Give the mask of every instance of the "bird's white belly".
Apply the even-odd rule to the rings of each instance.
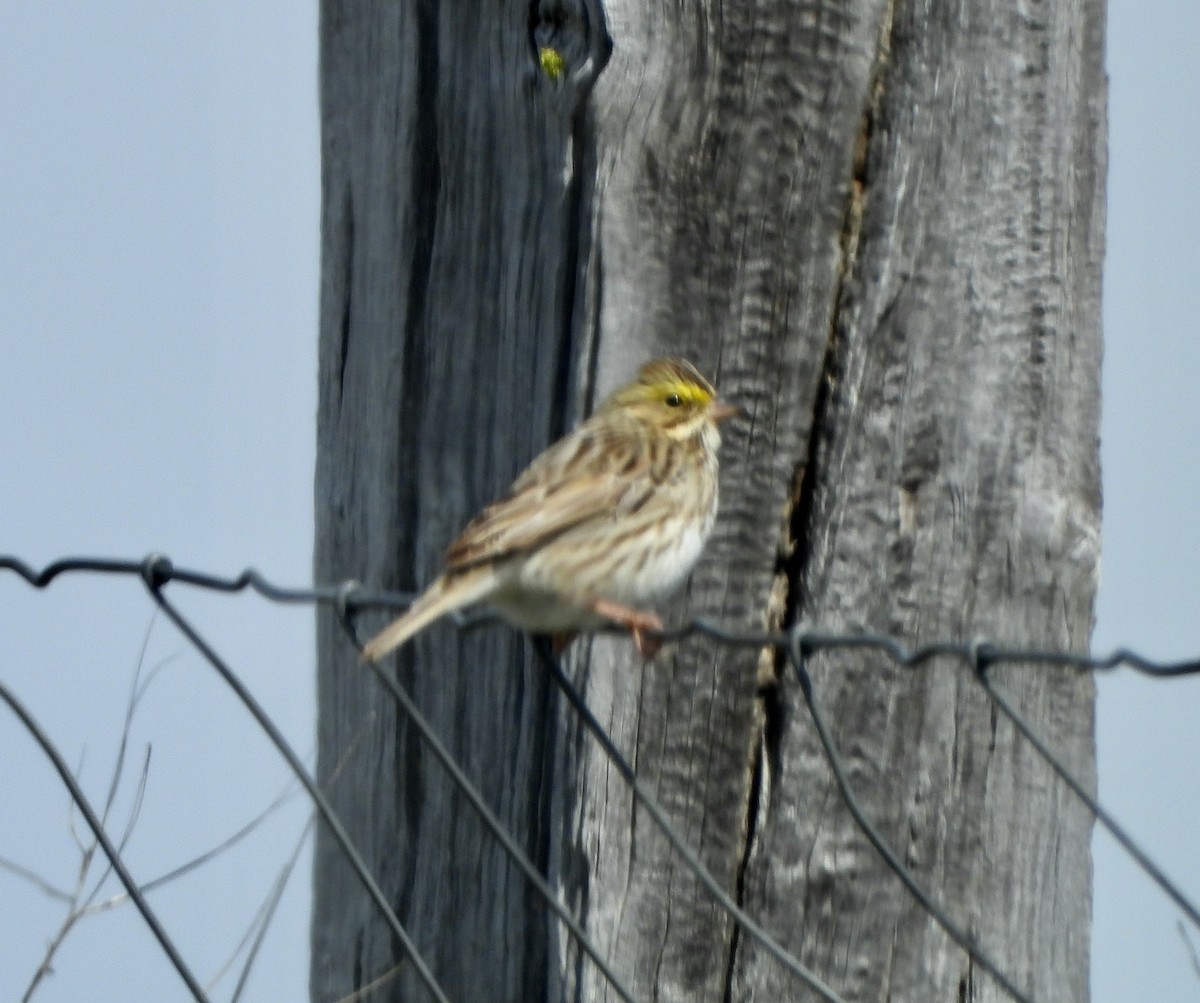
[[[712,527],[713,517],[701,521],[687,520],[685,525],[670,527],[655,535],[654,545],[638,548],[614,547],[598,552],[570,539],[570,533],[552,546],[509,560],[500,571],[501,584],[489,601],[506,619],[525,630],[536,633],[555,633],[592,629],[608,622],[588,608],[597,599],[644,611],[680,585],[698,561]]]
[[[631,567],[627,574],[611,576],[609,584],[612,591],[605,596],[625,605],[637,607],[654,602],[678,588],[698,561],[708,536],[707,527],[692,522],[679,531],[672,545],[661,552],[650,555],[640,567]]]

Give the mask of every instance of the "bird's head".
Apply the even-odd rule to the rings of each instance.
[[[602,406],[601,411],[623,414],[673,438],[686,439],[741,413],[741,409],[720,400],[713,385],[688,362],[680,359],[657,359],[642,366],[635,380],[614,392]]]

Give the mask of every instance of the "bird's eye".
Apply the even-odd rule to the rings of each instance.
[[[682,402],[681,396],[677,393],[672,393],[666,397],[665,402],[668,406],[673,408],[681,406]]]

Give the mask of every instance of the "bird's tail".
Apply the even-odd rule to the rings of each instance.
[[[435,580],[413,603],[408,610],[372,638],[363,649],[362,656],[364,660],[374,662],[384,657],[429,624],[446,614],[486,598],[495,588],[495,569],[485,565],[456,575],[448,579],[445,574]]]

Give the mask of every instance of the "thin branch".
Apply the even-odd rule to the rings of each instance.
[[[207,997],[140,891],[92,807],[57,748],[26,708],[4,684],[0,682],[0,699],[7,704],[52,763],[95,837],[149,928],[195,1000],[206,1001]]]
[[[1176,924],[1179,933],[1184,942],[1191,964],[1194,973],[1198,981],[1200,981],[1200,957],[1183,921],[1177,919]]]
[[[216,985],[233,966],[240,954],[249,946],[249,950],[231,997],[231,1003],[239,1000],[247,982],[255,960],[275,915],[284,890],[298,860],[299,856],[315,822],[315,816],[311,816],[303,827],[292,851],[277,875],[255,915],[227,961],[210,981],[208,988],[213,989]]]
[[[119,851],[123,853],[129,842],[142,809],[149,772],[151,749],[147,746],[133,805],[118,844]],[[111,873],[111,865],[107,865],[95,882],[90,893],[84,897],[79,907],[80,911],[88,911],[93,906],[98,895]]]
[[[310,819],[297,842],[291,856],[277,877],[268,899],[260,913],[261,918],[258,931],[239,977],[231,1002],[236,1003],[240,999],[246,985],[255,960],[276,913],[284,892],[297,863],[305,841],[312,829],[314,819]]]
[[[402,961],[359,989],[336,1000],[335,1003],[357,1003],[368,998],[376,990],[388,985],[398,976],[407,962]]]
[[[213,859],[231,849],[258,829],[267,819],[298,794],[296,786],[290,781],[279,795],[257,815],[235,832],[214,846],[183,864],[160,876],[145,883],[142,887],[142,891],[151,891],[180,878],[206,864]]]
[[[75,900],[72,895],[58,888],[37,873],[5,857],[0,857],[0,869],[5,870],[35,886],[49,897],[70,904]]]

